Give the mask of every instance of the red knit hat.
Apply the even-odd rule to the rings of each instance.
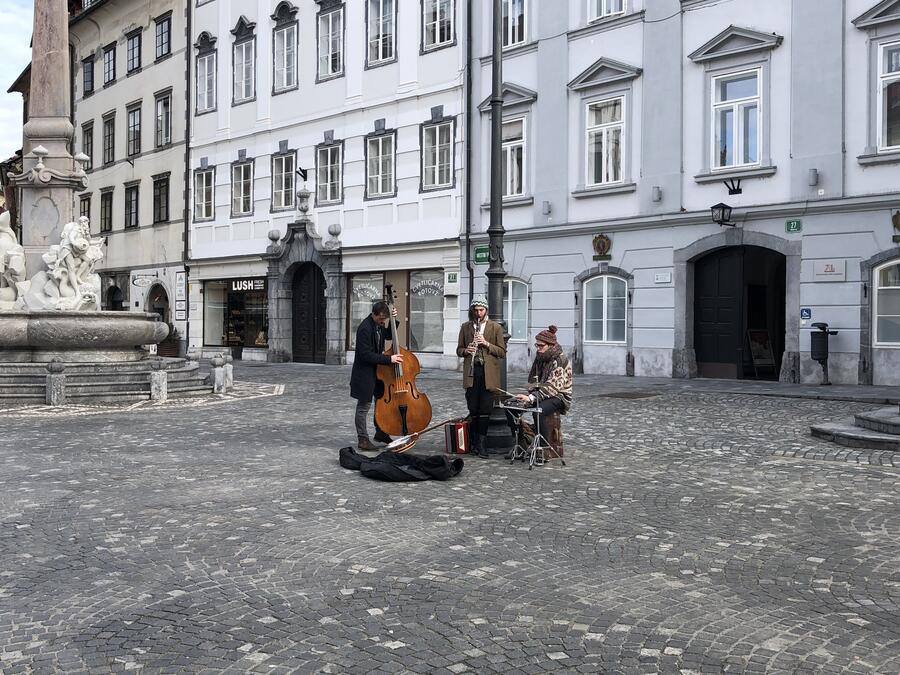
[[[556,345],[557,343],[556,333],[558,329],[555,325],[550,325],[547,330],[543,330],[536,335],[536,340],[550,345]]]

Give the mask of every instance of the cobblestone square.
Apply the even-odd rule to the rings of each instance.
[[[0,410],[0,673],[363,672],[900,673],[900,463],[891,453],[845,449],[809,436],[810,424],[878,407],[875,403],[752,395],[695,383],[690,386],[598,377],[576,377],[576,407],[562,422],[567,446],[575,451],[568,465],[537,468],[467,457],[463,474],[450,482],[376,483],[339,467],[337,451],[354,440],[347,367],[239,364],[240,395],[215,401],[56,410],[36,407]],[[434,404],[436,420],[465,412],[459,373],[428,372],[419,381]],[[434,431],[416,449],[421,452],[442,450],[443,435]]]

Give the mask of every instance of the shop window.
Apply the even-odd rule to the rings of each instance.
[[[528,287],[526,283],[510,279],[504,283],[503,314],[511,340],[517,340],[526,341],[528,328]]]
[[[597,276],[584,283],[583,324],[585,342],[625,343],[626,335],[627,284],[625,280],[611,276]]]
[[[428,270],[409,273],[409,349],[415,352],[443,352],[444,275],[442,270]]]
[[[349,320],[348,324],[349,338],[349,350],[355,349],[356,330],[361,322],[371,313],[373,302],[383,299],[384,291],[384,275],[380,273],[367,273],[365,274],[355,274],[350,277],[349,290]]]
[[[252,348],[267,348],[268,316],[268,307],[266,281],[263,277],[253,279],[234,279],[204,282],[204,346]]]
[[[875,270],[875,282],[876,286],[874,314],[876,319],[875,344],[880,345],[900,346],[900,263],[896,261]]]

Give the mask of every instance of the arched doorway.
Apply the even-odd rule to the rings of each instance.
[[[706,254],[694,261],[694,344],[698,376],[703,377],[778,380],[785,346],[786,258],[782,253],[749,244],[725,247]]]
[[[117,285],[112,285],[107,289],[106,296],[106,309],[109,311],[124,311],[124,295],[121,289]]]
[[[293,362],[316,363],[325,363],[326,353],[326,312],[325,277],[320,267],[313,263],[304,263],[295,270],[292,286],[292,358]]]
[[[169,302],[168,295],[163,286],[158,284],[153,286],[150,290],[147,298],[145,311],[159,314],[163,322],[170,323],[169,308]]]

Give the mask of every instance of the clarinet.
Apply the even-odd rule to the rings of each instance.
[[[474,347],[476,351],[472,353],[471,357],[472,356],[470,364],[470,376],[474,378],[475,368],[475,358],[477,353],[480,348],[476,343],[474,337],[469,346]],[[474,328],[475,330],[474,335],[477,336],[481,325],[480,321],[474,323]]]

